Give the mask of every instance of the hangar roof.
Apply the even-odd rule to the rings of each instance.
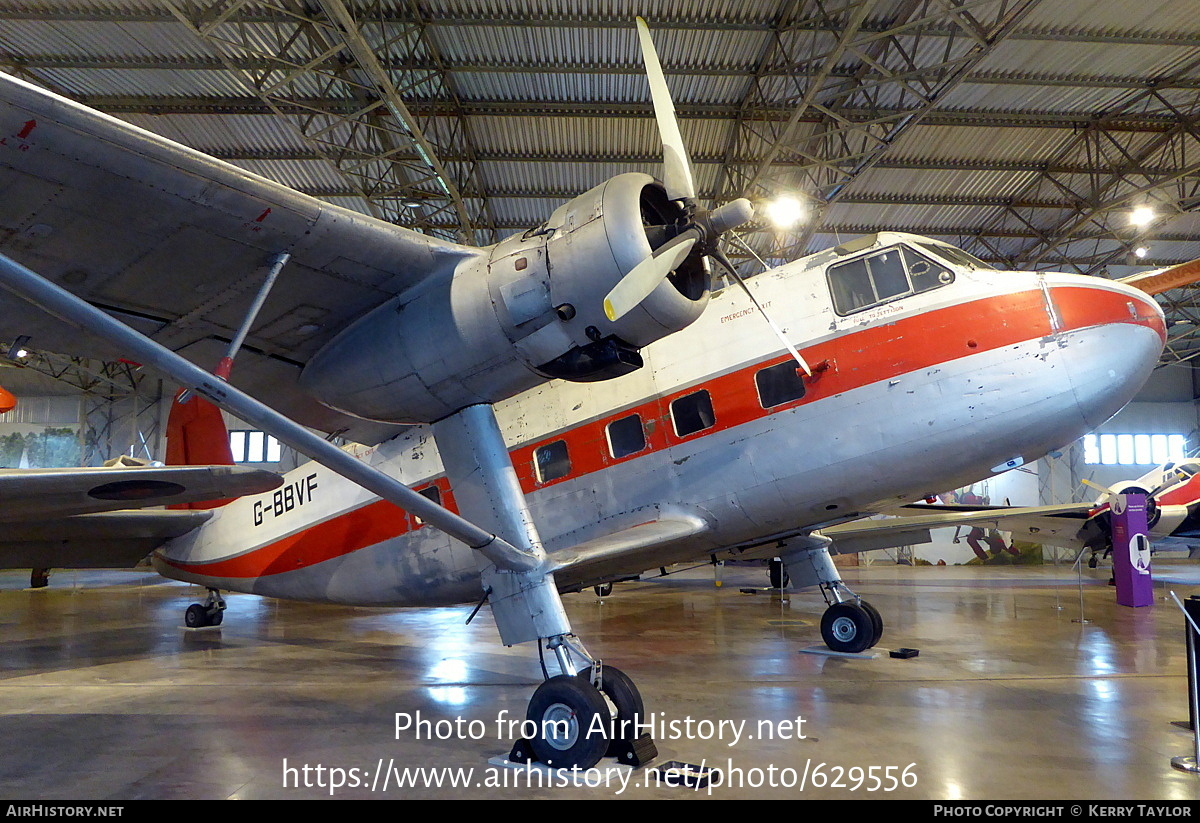
[[[1200,31],[1193,0],[835,0],[717,0],[704,4],[670,0],[8,0],[0,5],[0,64],[26,79],[305,192],[429,233],[483,244],[538,223],[560,202],[620,171],[661,172],[661,152],[632,22],[636,13],[647,17],[664,66],[704,201],[798,193],[811,208],[810,220],[785,233],[754,225],[745,238],[770,262],[790,259],[863,233],[896,228],[952,242],[999,267],[1067,270],[1117,276],[1200,257]],[[1172,322],[1172,362],[1200,352],[1197,292],[1184,288],[1164,297]],[[1139,205],[1153,205],[1157,216],[1143,227],[1130,225],[1130,212]]]

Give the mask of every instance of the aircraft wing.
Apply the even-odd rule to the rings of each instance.
[[[929,542],[929,530],[958,526],[990,527],[1011,532],[1016,539],[1077,549],[1083,545],[1080,533],[1088,519],[1092,506],[1088,504],[1070,504],[1054,506],[1031,507],[935,505],[915,504],[894,509],[886,519],[857,520],[822,529],[821,533],[833,539],[836,553],[849,553]]]
[[[211,518],[212,511],[118,511],[95,514],[87,514],[48,521],[31,521],[4,525],[0,532],[0,568],[11,569],[51,568],[58,569],[109,568],[125,569],[133,567],[167,539],[182,536]]]
[[[115,511],[198,501],[227,499],[269,491],[281,485],[283,477],[272,472],[238,466],[180,466],[170,467],[39,469],[0,469],[0,537],[0,543],[6,542],[16,523],[35,522],[97,512]]]
[[[280,252],[290,254],[233,371],[233,383],[304,425],[371,445],[399,431],[399,427],[367,422],[327,409],[296,389],[299,368],[326,342],[359,315],[425,279],[444,275],[479,250],[419,234],[315,199],[0,73],[0,251],[209,370],[217,366],[273,260]],[[5,293],[0,291],[0,347],[25,334],[32,349],[116,360],[124,353]]]

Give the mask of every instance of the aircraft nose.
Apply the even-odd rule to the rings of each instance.
[[[1141,388],[1159,361],[1166,339],[1166,326],[1162,311],[1153,298],[1137,289],[1100,278],[1058,275],[1047,276],[1053,325],[1062,333],[1059,338],[1067,376],[1080,411],[1089,426],[1097,427],[1126,405]]]

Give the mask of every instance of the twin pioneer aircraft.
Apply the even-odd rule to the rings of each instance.
[[[543,224],[482,249],[414,233],[313,199],[9,77],[0,77],[0,286],[4,291],[0,333],[37,347],[132,359],[186,387],[171,413],[173,462],[228,462],[201,454],[210,401],[314,459],[282,478],[226,465],[1,475],[0,515],[9,567],[129,564],[148,553],[160,574],[208,587],[211,597],[186,613],[189,626],[219,623],[224,590],[320,602],[385,606],[488,603],[505,645],[534,641],[552,651],[562,672],[536,689],[527,713],[541,732],[528,742],[532,758],[558,766],[593,765],[610,749],[607,737],[588,733],[597,718],[629,720],[643,709],[630,678],[592,654],[573,633],[559,594],[680,561],[724,557],[783,557],[794,586],[818,586],[828,605],[820,631],[833,650],[861,651],[880,641],[881,615],[843,586],[829,553],[890,546],[885,528],[862,518],[1036,459],[1095,428],[1129,401],[1155,367],[1165,339],[1164,315],[1146,291],[1094,277],[998,271],[943,241],[884,231],[800,259],[718,292],[709,272],[730,267],[717,241],[754,214],[748,200],[701,208],[650,33],[638,23],[664,149],[664,181],[636,173],[619,174],[558,208]],[[277,286],[247,315],[242,293],[259,269]],[[215,496],[239,499],[210,509],[126,511]],[[18,492],[39,483],[53,495],[36,515]],[[339,434],[362,445],[340,449],[306,427]],[[229,367],[243,337],[247,353]],[[271,400],[269,409],[238,386]],[[209,486],[195,491],[189,470]]]

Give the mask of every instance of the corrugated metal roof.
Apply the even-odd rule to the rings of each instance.
[[[841,200],[826,210],[826,221],[871,230],[900,225],[936,232],[991,231],[990,247],[1014,254],[1036,241],[1010,235],[1063,223],[1056,214],[1105,206],[1124,192],[1144,189],[1182,209],[1195,208],[1186,188],[1195,181],[1196,138],[1168,131],[1183,119],[1200,119],[1199,27],[1194,0],[1145,0],[1133,6],[1104,0],[1043,0],[962,78],[939,64],[977,44],[941,6],[890,0],[876,5],[862,32],[878,32],[903,23],[906,12],[931,16],[910,20],[895,42],[873,34],[826,67],[826,52],[838,40],[854,3],[834,10],[834,26],[824,26],[815,5],[724,0],[701,5],[677,0],[426,0],[370,3],[381,15],[360,20],[361,32],[415,120],[402,127],[373,94],[373,79],[326,24],[298,33],[295,21],[248,2],[206,40],[152,0],[43,1],[14,3],[0,19],[0,57],[16,70],[140,125],[306,191],[326,192],[341,205],[371,210],[354,192],[353,166],[336,142],[353,143],[352,157],[369,147],[409,165],[419,161],[406,131],[420,129],[451,173],[477,163],[470,191],[484,191],[502,233],[540,222],[562,199],[625,170],[659,171],[661,150],[632,20],[636,13],[649,19],[703,194],[743,182],[772,157],[756,193],[819,184]],[[816,72],[830,73],[785,143],[778,139]],[[1183,238],[1162,247],[1185,257],[1188,236],[1200,239],[1200,225],[1190,217],[1172,222]],[[981,0],[970,11],[984,27],[1016,3]],[[336,59],[318,75],[299,67],[325,49]],[[1147,84],[1187,68],[1175,86],[1147,96]],[[330,124],[329,115],[369,110],[357,123]],[[846,124],[881,115],[869,138]],[[950,88],[930,112],[920,108],[922,96],[942,90]],[[1101,117],[1108,130],[1089,141],[1079,137]],[[1019,216],[997,201],[1031,204]],[[426,180],[420,189],[434,195],[439,186]]]

